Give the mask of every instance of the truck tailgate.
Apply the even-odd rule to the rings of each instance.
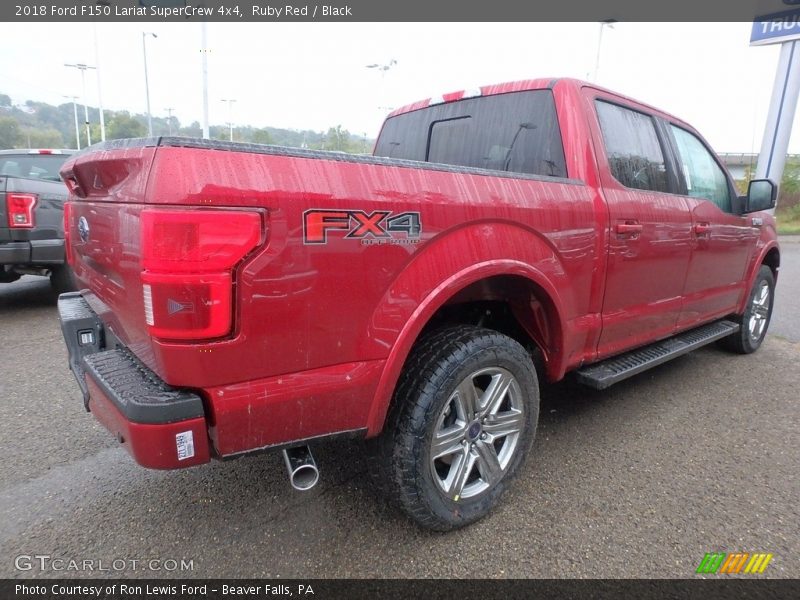
[[[65,235],[68,247],[67,254],[80,287],[85,288],[84,297],[113,333],[144,360],[148,358],[149,339],[146,333],[141,281],[140,214],[144,206],[148,173],[155,153],[155,147],[146,147],[112,149],[100,152],[82,153],[66,163],[62,171],[62,176],[70,190],[70,197],[65,214]]]
[[[114,337],[168,384],[202,386],[204,379],[190,376],[183,366],[205,345],[223,342],[234,335],[235,285],[241,260],[264,242],[265,211],[259,208],[204,206],[202,200],[188,195],[182,186],[162,179],[158,186],[152,182],[157,150],[150,140],[133,140],[116,148],[113,144],[82,155],[65,165],[62,175],[72,193],[65,211],[65,229],[68,242],[68,259],[83,290],[83,296]],[[170,203],[163,202],[164,193],[177,187],[177,195]],[[170,353],[178,359],[162,360],[164,353]]]

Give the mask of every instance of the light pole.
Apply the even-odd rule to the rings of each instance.
[[[599,33],[595,67],[592,80],[593,82],[597,82],[597,79],[599,70],[601,53],[602,42],[604,29],[606,26],[614,30],[614,25],[617,21],[613,19],[608,19],[600,22],[600,28]]]
[[[152,36],[153,38],[157,38],[156,34],[152,32],[142,32],[143,55],[144,61],[144,73],[145,77],[146,99],[147,117],[148,125],[148,133],[149,137],[153,137],[152,120],[150,105],[148,74],[147,63],[146,40],[147,36]]]
[[[230,141],[233,142],[233,131],[232,108],[232,104],[238,100],[235,99],[222,99],[221,102],[227,102],[229,109],[229,117],[230,137]]]
[[[88,106],[86,102],[86,94],[85,71],[88,69],[94,69],[96,68],[82,63],[70,64],[65,63],[64,66],[78,69],[81,73],[85,119],[87,145],[91,145],[90,123],[89,122]]]
[[[172,111],[175,110],[173,107],[169,107],[165,109],[168,113],[168,121],[169,135],[172,136]]]
[[[395,59],[391,59],[385,64],[381,64],[375,63],[366,65],[366,68],[371,69],[377,69],[381,74],[381,85],[380,100],[383,105],[386,105],[385,74],[394,66],[398,63]],[[388,107],[385,106],[377,106],[379,112]]]
[[[100,58],[98,48],[98,40],[96,23],[93,23],[94,46],[96,70],[96,74],[98,98],[98,104],[100,125],[101,141],[105,141],[106,137],[104,115],[102,97],[100,78]]]
[[[79,127],[76,101],[79,96],[66,96],[65,94],[64,98],[71,99],[73,105],[74,121],[75,125],[76,141],[76,149],[80,149],[80,134]]]
[[[205,20],[201,22],[201,46],[202,68],[202,88],[203,110],[203,131],[202,136],[205,140],[210,138],[209,125],[208,79],[208,65],[207,56],[208,52],[207,39],[207,24]]]

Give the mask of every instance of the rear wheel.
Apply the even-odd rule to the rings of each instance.
[[[10,270],[10,267],[0,266],[0,283],[10,283],[15,281],[19,279],[20,275],[14,271]]]
[[[727,337],[722,340],[723,345],[730,350],[742,354],[748,354],[756,351],[760,346],[765,338],[770,321],[773,307],[775,283],[774,274],[768,266],[762,265],[757,275],[749,295],[747,305],[744,314],[737,319],[741,326],[739,331]]]
[[[51,269],[50,280],[51,286],[54,292],[58,294],[74,291],[76,288],[74,277],[71,268],[66,264]]]
[[[385,490],[418,525],[437,530],[448,530],[469,524],[486,515],[497,502],[520,466],[534,439],[539,400],[536,372],[527,351],[514,340],[495,331],[468,326],[458,326],[436,331],[422,338],[410,357],[397,389],[385,432],[376,442],[377,473]]]

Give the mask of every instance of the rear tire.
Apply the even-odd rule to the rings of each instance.
[[[767,333],[772,313],[774,301],[775,280],[773,272],[768,266],[762,265],[756,277],[749,295],[744,314],[735,319],[741,326],[739,331],[721,340],[722,345],[731,351],[742,354],[749,354],[754,352],[760,347]]]
[[[518,470],[534,439],[539,407],[539,393],[536,372],[528,352],[513,339],[492,330],[469,326],[457,326],[438,330],[424,336],[412,351],[399,381],[384,432],[373,444],[373,473],[388,496],[422,527],[443,531],[465,526],[485,516],[497,503]]]
[[[9,270],[4,266],[0,266],[0,283],[11,283],[18,280],[21,276],[19,274],[13,271]]]
[[[50,279],[51,289],[57,294],[75,291],[76,285],[74,277],[71,269],[67,263],[51,269]]]

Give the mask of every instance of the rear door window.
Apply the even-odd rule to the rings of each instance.
[[[534,90],[473,98],[437,105],[388,118],[376,144],[375,155],[395,158],[548,176],[566,177],[566,167],[560,131],[551,90]]]
[[[655,125],[652,117],[643,113],[614,104],[597,100],[596,108],[611,172],[615,178],[623,185],[630,188],[663,192],[669,192],[664,154],[656,132]]]

